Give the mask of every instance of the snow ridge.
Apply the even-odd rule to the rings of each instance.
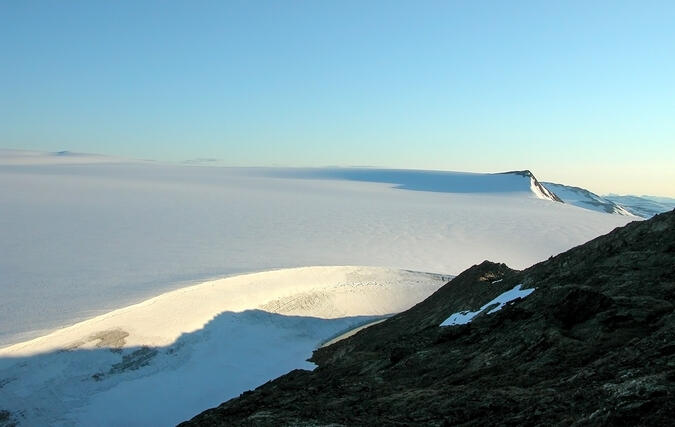
[[[647,219],[661,213],[670,211],[675,208],[675,199],[666,197],[642,196],[633,196],[629,195],[625,196],[611,194],[609,195],[603,196],[605,199],[617,204],[632,214]]]
[[[294,369],[314,369],[306,360],[319,345],[354,328],[408,308],[429,296],[449,280],[448,276],[376,267],[305,267],[242,275],[203,283],[170,292],[140,303],[56,331],[46,336],[0,349],[0,409],[9,410],[12,422],[28,425],[173,425],[197,413]]]
[[[505,172],[502,174],[509,174],[518,175],[529,179],[529,186],[530,190],[537,198],[547,200],[559,202],[564,202],[556,194],[548,189],[539,182],[531,171],[527,170],[521,171],[515,171]]]
[[[566,185],[548,182],[542,184],[553,191],[566,203],[583,208],[600,212],[604,212],[612,214],[634,217],[634,215],[619,204],[606,198],[600,196],[585,189]]]

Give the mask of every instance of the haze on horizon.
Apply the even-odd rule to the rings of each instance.
[[[283,166],[368,165],[380,167],[488,172],[530,169],[541,179],[584,187],[597,193],[646,194],[675,197],[675,26],[675,3],[665,1],[617,2],[430,2],[168,2],[33,2],[11,1],[0,4],[0,34],[3,46],[3,65],[0,69],[0,148],[54,151],[65,150],[170,161],[212,158],[230,166]]]

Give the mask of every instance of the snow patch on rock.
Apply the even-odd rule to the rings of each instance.
[[[533,292],[535,289],[529,289],[521,290],[522,284],[519,284],[510,290],[503,293],[498,296],[484,305],[478,311],[463,311],[455,313],[450,316],[439,325],[442,326],[447,326],[462,325],[470,323],[475,317],[491,307],[493,307],[486,314],[492,314],[503,308],[507,303],[519,298],[524,298]]]

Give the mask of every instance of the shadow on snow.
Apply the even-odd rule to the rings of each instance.
[[[224,312],[216,316],[200,330],[183,334],[173,344],[162,347],[119,347],[123,342],[117,342],[115,347],[88,349],[77,348],[77,342],[69,349],[22,357],[0,357],[0,426],[17,422],[32,424],[47,424],[71,419],[65,416],[76,409],[78,421],[84,423],[107,420],[112,423],[126,422],[123,408],[138,422],[143,423],[141,414],[150,411],[152,424],[182,421],[203,410],[297,368],[312,369],[313,365],[306,361],[314,349],[331,338],[384,316],[359,316],[334,319],[281,315],[256,309],[240,312]],[[126,332],[120,329],[94,334],[103,336],[112,334],[124,338]],[[106,414],[106,406],[118,408]],[[97,418],[88,418],[93,412]]]

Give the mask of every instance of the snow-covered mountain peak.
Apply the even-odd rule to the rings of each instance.
[[[341,180],[390,184],[397,189],[429,192],[463,194],[484,194],[516,196],[520,197],[524,196],[561,202],[557,196],[542,186],[530,170],[495,173],[479,173],[448,171],[401,169],[354,168],[270,168],[263,172],[270,176],[287,178],[306,179]]]
[[[633,217],[634,215],[619,204],[606,198],[602,197],[583,188],[548,182],[544,182],[543,185],[559,196],[564,202],[587,209],[613,214]]]
[[[554,193],[541,184],[530,170],[523,170],[521,171],[513,171],[503,173],[505,174],[512,174],[521,176],[525,178],[529,178],[530,182],[530,190],[537,198],[559,202],[563,202],[563,200]]]

